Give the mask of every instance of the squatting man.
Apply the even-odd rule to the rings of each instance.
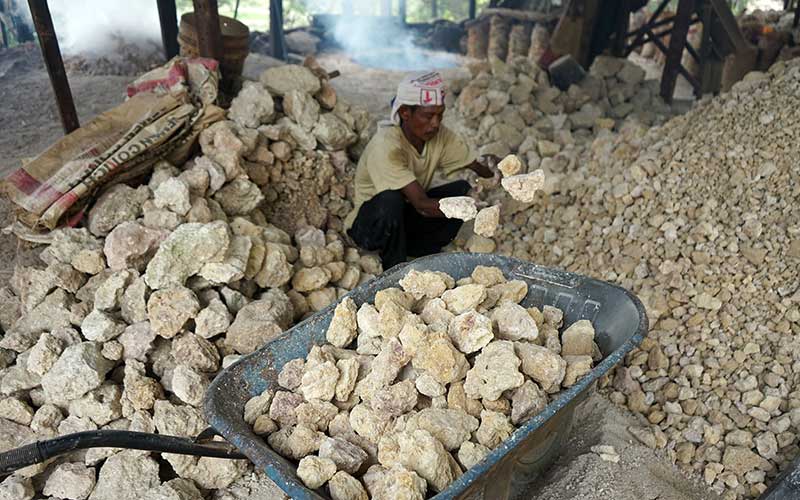
[[[495,175],[487,164],[496,163],[497,157],[490,156],[477,160],[461,137],[442,124],[446,87],[442,77],[437,71],[406,76],[399,85],[392,106],[390,121],[380,123],[377,132],[368,144],[358,164],[355,176],[355,193],[354,208],[344,223],[349,235],[358,246],[368,251],[378,251],[385,269],[406,261],[407,257],[416,257],[437,253],[454,239],[463,223],[457,219],[447,219],[438,206],[441,198],[467,195],[471,184],[462,180],[430,188],[436,171],[446,175],[467,168],[484,178]]]

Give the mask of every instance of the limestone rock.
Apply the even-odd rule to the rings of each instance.
[[[302,358],[297,358],[286,363],[281,370],[278,376],[278,384],[282,387],[292,391],[296,390],[300,386],[305,365],[305,360]]]
[[[492,238],[495,234],[499,225],[500,219],[500,205],[489,207],[480,210],[477,214],[475,219],[474,228],[475,233],[486,238]]]
[[[427,373],[433,377],[437,382],[444,385],[461,380],[465,377],[469,369],[469,364],[464,354],[457,349],[453,345],[448,339],[438,338],[431,342],[428,347],[417,352],[412,361],[414,369]]]
[[[427,298],[436,298],[441,296],[448,288],[446,283],[443,277],[437,273],[429,271],[419,271],[412,269],[398,282],[403,290],[413,295],[416,299]]]
[[[78,344],[67,347],[53,366],[42,378],[41,383],[48,401],[64,403],[82,396],[87,392],[99,386],[105,379],[105,375],[113,366],[112,362],[102,357],[100,345],[94,342],[83,342]]]
[[[525,342],[517,342],[515,345],[515,351],[521,362],[521,369],[524,374],[528,376],[535,382],[540,385],[543,390],[548,393],[557,392],[560,388],[560,384],[564,379],[566,371],[567,363],[562,357],[545,347]]]
[[[243,236],[232,236],[228,249],[225,256],[221,262],[214,262],[206,263],[197,274],[213,284],[225,284],[232,283],[244,278],[252,246],[251,238]]]
[[[309,489],[315,489],[319,488],[332,478],[337,471],[336,464],[331,460],[327,458],[322,458],[314,456],[309,456],[300,460],[297,470],[297,475]]]
[[[291,302],[286,295],[277,290],[271,290],[266,297],[248,304],[238,312],[234,321],[228,330],[225,342],[232,349],[242,354],[249,354],[276,337],[290,324],[293,314]]]
[[[485,410],[481,412],[480,425],[476,433],[477,440],[482,445],[490,449],[494,449],[514,432],[514,428],[510,421],[509,417],[501,413]]]
[[[447,305],[447,309],[455,314],[461,314],[474,309],[486,299],[486,289],[483,285],[471,284],[463,285],[447,291],[442,294],[442,298]]]
[[[375,391],[370,395],[368,400],[371,407],[374,411],[398,417],[410,411],[416,406],[417,402],[418,394],[413,381],[409,380],[404,380],[388,387],[379,389]]]
[[[146,282],[149,287],[156,290],[176,285],[182,286],[189,277],[199,272],[203,265],[209,262],[220,262],[226,254],[230,240],[229,230],[224,222],[217,221],[208,224],[190,223],[181,225],[166,238],[160,245],[155,255],[147,266],[145,277]]]
[[[363,485],[357,479],[346,472],[342,471],[337,471],[328,483],[328,487],[333,500],[368,500],[369,497]]]
[[[304,400],[302,395],[292,393],[284,391],[276,391],[271,403],[269,412],[269,416],[283,427],[287,427],[296,424],[297,420],[296,409]]]
[[[429,408],[422,410],[411,418],[406,428],[407,430],[417,428],[427,431],[439,441],[449,451],[457,450],[464,442],[469,440],[473,433],[478,429],[479,423],[476,418],[459,409],[443,409]]]
[[[190,197],[189,185],[185,180],[178,178],[169,178],[162,182],[154,192],[154,203],[157,208],[163,209],[167,209],[179,215],[185,216],[192,207]]]
[[[493,401],[499,398],[504,391],[520,387],[524,381],[524,377],[519,371],[520,361],[514,352],[514,346],[512,342],[499,340],[489,343],[476,358],[473,367],[467,373],[464,388],[468,397],[472,399],[485,399]]]
[[[474,219],[477,214],[477,210],[475,200],[468,196],[459,196],[455,197],[443,198],[439,200],[439,207],[442,212],[447,218],[456,219],[467,221]]]
[[[591,323],[587,320],[581,320],[574,323],[567,328],[562,335],[562,356],[592,356],[593,352],[593,344],[595,332]]]
[[[326,333],[326,340],[330,343],[338,347],[344,347],[351,343],[355,338],[357,334],[357,308],[354,302],[351,298],[347,297],[338,304],[334,311],[334,314]]]
[[[19,475],[11,475],[0,483],[0,499],[7,500],[33,500],[36,493],[30,478],[23,477]]]
[[[80,500],[85,500],[94,489],[96,481],[94,468],[90,468],[80,463],[64,463],[57,466],[54,471],[50,474],[44,487],[43,494],[63,499]]]
[[[116,321],[112,316],[99,310],[93,310],[83,321],[81,325],[81,329],[85,338],[92,341],[101,342],[107,342],[117,337],[123,333],[126,327],[124,323]]]
[[[261,125],[269,123],[274,117],[275,113],[274,103],[271,95],[263,86],[257,83],[246,81],[243,85],[241,90],[232,101],[228,113],[228,118],[234,121],[243,127],[256,128]]]
[[[144,496],[146,492],[152,488],[159,486],[160,482],[158,474],[159,467],[157,462],[145,454],[131,450],[118,453],[108,458],[100,470],[96,485],[88,499],[93,500],[136,500]]]
[[[370,491],[374,500],[424,500],[426,496],[427,485],[426,480],[421,477],[415,472],[409,470],[402,466],[398,465],[390,468],[383,473],[377,480],[374,487],[374,491]]]
[[[479,462],[492,451],[490,449],[483,445],[469,441],[465,441],[458,450],[457,456],[458,460],[464,469],[468,469],[470,468]]]
[[[329,361],[311,366],[307,364],[298,391],[308,400],[316,399],[324,401],[328,401],[332,400],[335,394],[335,390],[339,375],[338,370],[333,362]]]
[[[512,403],[511,420],[514,425],[521,425],[530,418],[541,412],[547,405],[547,397],[544,391],[534,382],[528,380],[521,386],[514,391],[512,398]]]
[[[286,115],[308,131],[312,130],[320,116],[320,105],[312,96],[301,90],[293,89],[284,94],[283,105]]]
[[[89,212],[88,217],[88,230],[96,236],[105,236],[121,223],[137,219],[142,214],[142,205],[150,196],[150,190],[143,186],[137,189],[132,188],[124,184],[115,184],[101,194]]]
[[[319,79],[308,68],[297,65],[284,65],[276,67],[270,68],[261,74],[259,79],[262,85],[272,94],[282,97],[292,90],[298,90],[312,95],[318,92],[321,87]]]
[[[356,134],[350,129],[346,123],[339,118],[333,113],[322,113],[313,130],[314,136],[324,148],[330,151],[342,150],[356,142],[357,138]]]
[[[591,371],[593,362],[591,356],[563,356],[567,364],[564,378],[562,382],[562,387],[570,387]]]
[[[510,194],[512,198],[523,203],[530,203],[534,201],[536,192],[543,188],[545,180],[544,171],[540,169],[528,174],[520,174],[503,178],[501,181],[502,187]]]
[[[337,470],[344,471],[350,474],[356,474],[368,457],[367,453],[357,446],[344,439],[337,437],[327,437],[320,446],[319,453],[320,458],[327,458],[331,460],[336,464]]]
[[[465,354],[470,354],[479,351],[493,340],[494,336],[492,325],[492,321],[487,317],[474,311],[468,311],[453,318],[450,322],[448,329],[448,334],[452,342],[459,350]]]
[[[228,309],[220,299],[214,298],[197,315],[195,319],[195,332],[202,337],[209,339],[226,332],[232,322],[233,318]]]
[[[515,155],[508,155],[502,160],[498,163],[497,167],[505,178],[506,177],[517,175],[522,169],[522,163],[519,158]]]
[[[165,338],[171,338],[180,332],[189,319],[195,317],[200,308],[199,300],[191,290],[182,286],[174,286],[155,291],[150,297],[147,304],[147,312],[150,323],[154,332]]]
[[[503,339],[515,341],[523,340],[528,341],[535,341],[538,337],[538,328],[534,320],[522,306],[512,302],[504,302],[492,311],[491,316],[493,323],[496,325],[497,337]]]
[[[450,463],[451,457],[440,442],[427,431],[419,429],[412,432],[401,433],[396,437],[400,448],[400,459],[404,467],[414,471],[427,481],[430,488],[437,492],[441,492],[457,477]]]

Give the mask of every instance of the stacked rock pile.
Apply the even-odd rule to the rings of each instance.
[[[303,66],[287,66],[266,70],[259,83],[248,83],[233,103],[226,121],[215,123],[200,135],[202,154],[184,165],[158,164],[147,186],[115,185],[102,194],[88,212],[85,227],[58,229],[41,253],[41,266],[18,267],[9,286],[1,288],[0,323],[0,449],[5,450],[39,439],[93,429],[124,429],[192,437],[206,427],[199,407],[210,379],[222,368],[270,340],[307,315],[326,307],[351,289],[383,271],[376,256],[362,256],[332,229],[325,232],[308,224],[332,227],[350,208],[345,187],[352,166],[345,150],[359,141],[358,122],[330,88],[326,76]],[[269,484],[262,476],[248,476],[248,462],[94,448],[20,471],[0,485],[0,498],[27,500],[41,495],[73,499],[203,498],[212,489],[219,498],[237,498],[235,491],[259,491]],[[311,192],[292,209],[291,233],[280,228],[276,213],[294,187],[310,188]],[[158,471],[167,467],[179,478],[163,484]]]

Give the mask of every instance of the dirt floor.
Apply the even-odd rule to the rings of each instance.
[[[665,453],[654,451],[640,444],[627,429],[641,424],[630,412],[615,406],[600,394],[593,394],[577,411],[573,430],[562,457],[535,489],[523,493],[521,498],[535,498],[545,500],[592,499],[639,500],[675,500],[712,499],[717,497],[702,485],[691,480],[670,463]],[[47,75],[41,64],[38,51],[0,52],[0,177],[19,167],[23,159],[35,156],[59,138],[62,134]],[[349,101],[365,107],[376,116],[382,118],[387,115],[394,88],[402,73],[362,68],[337,55],[321,57],[322,64],[330,69],[339,69],[343,74],[332,82],[340,94]],[[123,101],[125,86],[132,78],[121,76],[95,76],[71,74],[69,78],[81,122]],[[29,246],[19,245],[13,236],[4,233],[0,237],[0,282],[8,283],[15,264],[36,258]],[[262,69],[275,64],[274,60],[258,56],[249,58],[245,74],[253,77]],[[590,449],[596,445],[612,445],[620,457],[618,463],[606,461]],[[9,203],[0,197],[0,226],[5,227],[12,221]]]

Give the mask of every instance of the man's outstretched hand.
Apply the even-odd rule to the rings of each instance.
[[[479,176],[485,178],[489,178],[494,176],[496,171],[496,166],[499,162],[499,159],[496,155],[489,154],[481,156],[477,159],[468,167]]]

